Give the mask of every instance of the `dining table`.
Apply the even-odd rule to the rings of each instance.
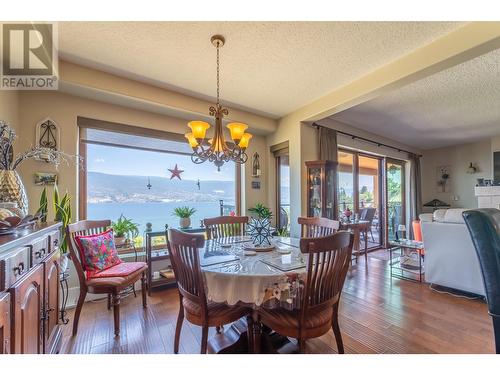
[[[283,308],[292,309],[297,308],[307,273],[308,254],[302,254],[299,247],[300,239],[296,238],[275,237],[271,239],[270,244],[255,246],[249,236],[238,236],[207,240],[203,248],[199,249],[200,267],[205,278],[206,296],[209,301],[234,305],[238,304],[250,307],[255,311],[262,306],[269,308]],[[246,319],[241,319],[220,334],[214,336],[209,342],[209,352],[219,353],[224,352],[270,352],[270,346],[277,347],[282,347],[289,343],[288,339],[266,332],[266,328],[255,322],[253,332],[247,332],[249,318],[254,321],[254,314],[250,314]]]

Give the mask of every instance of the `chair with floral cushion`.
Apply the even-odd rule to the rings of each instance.
[[[118,256],[115,246],[113,233],[112,229],[108,229],[112,222],[108,220],[98,221],[83,220],[67,226],[67,239],[70,256],[73,261],[79,279],[80,293],[73,321],[73,335],[77,334],[79,319],[87,293],[111,295],[114,314],[114,335],[120,335],[120,292],[131,286],[140,279],[142,286],[142,297],[143,307],[147,307],[147,287],[146,278],[147,264],[143,262],[122,262]]]

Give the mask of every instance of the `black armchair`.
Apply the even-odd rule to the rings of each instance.
[[[500,354],[500,209],[489,208],[485,209],[469,210],[462,213],[469,230],[480,263],[485,289],[489,313],[492,317],[495,339],[496,354]]]

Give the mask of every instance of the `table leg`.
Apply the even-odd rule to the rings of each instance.
[[[353,247],[355,252],[356,258],[356,263],[357,265],[358,261],[360,246],[360,231],[358,228],[354,228],[353,230],[354,236],[354,242]]]
[[[247,315],[247,324],[248,328],[247,332],[248,344],[248,353],[253,354],[254,352],[254,341],[253,328],[254,322],[253,318],[251,314]]]
[[[365,228],[364,237],[364,249],[365,263],[367,266],[367,257],[368,239],[368,228]]]

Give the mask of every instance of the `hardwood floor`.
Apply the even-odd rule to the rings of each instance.
[[[478,300],[468,300],[432,291],[427,284],[421,284],[390,278],[387,263],[379,257],[369,256],[367,268],[363,259],[349,271],[341,299],[340,312],[340,324],[346,353],[494,353],[493,333],[491,320],[487,313],[486,303]],[[85,304],[82,312],[78,336],[71,338],[71,322],[64,327],[62,353],[173,353],[174,332],[178,309],[178,296],[176,288],[154,291],[148,301],[149,307],[144,310],[141,305],[141,298],[130,296],[123,300],[121,305],[122,325],[120,338],[113,337],[113,312],[106,309],[106,301],[90,302]],[[201,329],[185,321],[180,339],[180,353],[199,353],[201,334]],[[307,353],[336,353],[335,340],[331,331],[324,336],[307,341]],[[210,336],[216,333],[211,329]],[[72,318],[73,310],[68,317]]]

